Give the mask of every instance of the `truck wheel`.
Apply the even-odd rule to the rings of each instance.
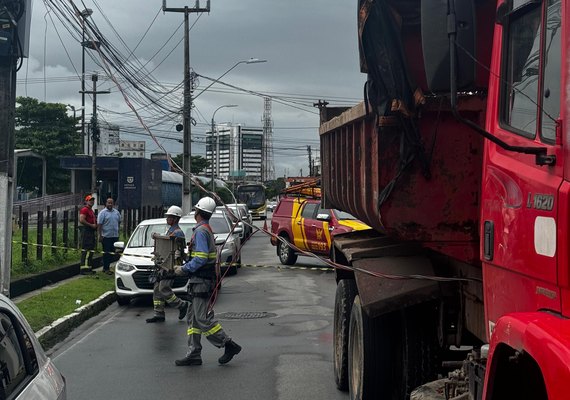
[[[350,319],[352,307],[357,291],[355,280],[351,279],[343,279],[338,282],[335,296],[333,345],[334,371],[335,382],[338,389],[344,391],[348,390],[348,344]]]
[[[409,398],[410,392],[420,385],[436,378],[441,352],[437,339],[436,320],[436,307],[432,304],[423,304],[390,313],[371,320],[362,310],[358,295],[354,301],[351,317],[349,333],[349,386],[351,399],[400,398]]]
[[[382,398],[379,395],[379,381],[382,377],[378,370],[381,359],[379,347],[382,343],[382,338],[378,337],[377,321],[368,317],[362,309],[359,296],[357,295],[354,300],[350,316],[348,346],[348,363],[349,397],[352,400],[361,400]]]
[[[281,263],[285,265],[294,265],[297,260],[297,256],[291,247],[285,244],[279,240],[277,247],[277,254]],[[287,235],[283,235],[282,238],[289,242],[290,241]]]

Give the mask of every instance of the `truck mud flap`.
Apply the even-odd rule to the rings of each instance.
[[[373,276],[364,271],[373,273],[400,276],[420,275],[431,276],[435,275],[431,262],[428,258],[420,256],[412,256],[408,257],[385,257],[361,259],[353,261],[353,266],[363,271],[354,272],[362,305],[366,313],[372,318],[396,310],[435,299],[440,298],[440,284],[435,281],[423,279],[392,279]]]

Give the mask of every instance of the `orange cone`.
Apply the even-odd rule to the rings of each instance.
[[[264,222],[263,230],[266,231],[268,230],[267,225],[267,219],[265,219]]]

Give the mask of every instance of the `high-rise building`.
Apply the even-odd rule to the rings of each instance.
[[[210,134],[207,139],[206,152],[206,156],[214,168],[214,174],[216,178],[232,181],[262,181],[263,131],[261,128],[250,128],[239,125],[228,124],[219,124],[214,127],[214,135]],[[205,172],[211,177],[212,172],[210,166]]]

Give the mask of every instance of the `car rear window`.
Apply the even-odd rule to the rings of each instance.
[[[346,212],[338,210],[335,209],[334,212],[338,220],[356,220],[357,218],[350,214]]]

